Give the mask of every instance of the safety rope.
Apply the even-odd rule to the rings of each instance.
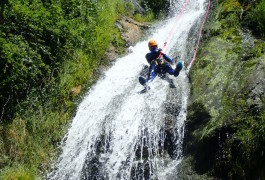
[[[186,0],[186,1],[181,10],[181,11],[176,18],[176,19],[173,26],[167,36],[164,44],[162,48],[162,52],[166,47],[167,43],[171,37],[176,27],[178,22],[182,16],[186,8],[189,3],[189,0]],[[161,52],[158,58],[161,58],[162,54]]]
[[[198,49],[200,42],[200,40],[202,35],[202,31],[206,20],[210,9],[211,1],[212,0],[209,0],[207,11],[204,18],[200,31],[199,36],[196,47],[192,60],[187,69],[187,72],[188,74],[195,60]],[[179,14],[176,18],[175,22],[168,35],[166,38],[165,42],[162,48],[162,52],[166,47],[167,43],[171,37],[176,27],[178,22],[182,16],[186,8],[189,3],[189,0],[186,0],[186,1]],[[162,54],[161,52],[158,58],[161,58]]]
[[[187,71],[188,74],[195,60],[198,49],[200,42],[201,37],[202,35],[202,31],[206,20],[208,15],[211,3],[211,0],[209,0],[207,11],[205,15],[204,20],[201,27],[200,31],[199,36],[196,47],[192,60],[189,65]]]

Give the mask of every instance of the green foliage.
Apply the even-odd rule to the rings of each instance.
[[[217,15],[216,21],[217,20],[228,21],[223,23],[229,23],[226,25],[234,25],[237,27],[241,25],[249,27],[254,33],[257,37],[265,37],[264,31],[265,33],[265,0],[252,1],[244,0],[222,0],[219,5],[215,11],[220,12],[220,13],[213,12]],[[231,16],[228,19],[227,16]]]
[[[1,4],[0,19],[0,79],[0,175],[0,179],[32,179],[40,170],[44,172],[48,169],[51,157],[66,130],[68,122],[71,118],[75,107],[74,102],[80,93],[93,83],[96,76],[95,72],[104,57],[104,53],[111,43],[121,52],[125,43],[121,38],[119,31],[114,28],[114,22],[121,15],[116,11],[118,6],[122,8],[120,0],[83,1],[75,0],[59,0],[55,1],[37,0],[9,0],[8,2]]]
[[[138,13],[134,15],[134,19],[139,22],[149,22],[153,20],[154,19],[154,15],[153,12],[149,12],[145,15],[143,15]]]
[[[246,10],[247,12],[245,16],[244,21],[243,23],[247,26],[252,29],[256,36],[261,37],[264,39],[265,37],[265,0],[261,0],[257,1],[248,5],[249,8]]]
[[[254,17],[253,17],[257,25],[257,29],[260,34],[261,32],[261,36],[264,37],[265,37],[265,0],[262,0],[258,2],[253,13],[254,13]]]
[[[124,48],[126,44],[125,42],[122,38],[120,33],[117,29],[113,31],[112,38],[112,43],[117,50],[120,55],[123,51],[123,46]]]
[[[122,1],[118,1],[116,7],[116,11],[117,9],[118,14],[123,15],[121,14],[125,14],[125,9],[124,2]]]
[[[149,12],[153,12],[154,15],[157,19],[157,17],[161,17],[162,15],[160,14],[166,14],[168,10],[170,5],[170,1],[168,0],[141,0],[140,3],[147,11],[149,14]]]
[[[27,169],[29,168],[24,167],[17,165],[19,166],[14,166],[14,167],[9,169],[6,171],[1,176],[0,174],[0,179],[5,180],[12,180],[10,179],[19,180],[30,180],[35,179],[35,177],[32,171],[33,170]]]
[[[35,91],[37,93],[50,93],[51,86],[60,80],[59,75],[62,67],[66,64],[73,60],[77,50],[80,49],[86,54],[90,70],[93,71],[99,63],[95,62],[100,60],[112,39],[112,34],[114,30],[113,25],[116,18],[116,1],[111,1],[105,0],[100,3],[88,1],[74,1],[76,0],[47,2],[38,0],[28,1],[15,1],[11,0],[4,6],[3,17],[3,23],[1,23],[0,40],[0,55],[1,59],[0,66],[1,71],[0,75],[1,79],[0,90],[0,108],[3,109],[5,105],[4,119],[12,119],[12,115],[17,111],[15,104],[29,95],[29,92]]]
[[[259,152],[263,150],[265,139],[265,110],[258,115],[254,116],[242,117],[239,122],[240,122],[239,125],[237,133],[237,137],[240,141],[240,145],[241,151],[243,158],[247,161],[251,161],[254,153],[254,154]]]
[[[131,16],[132,14],[133,16],[135,9],[134,11],[134,6],[132,2],[125,2],[125,8],[127,15]]]
[[[224,13],[226,13],[237,12],[237,13],[241,11],[242,6],[239,2],[238,0],[226,0],[223,5],[223,9]]]
[[[152,9],[149,5],[148,6],[146,1],[142,1],[141,4],[145,7],[146,11],[146,13],[140,13],[136,6],[135,8],[134,5],[132,2],[126,1],[118,1],[117,6],[116,4],[116,9],[119,14],[121,14],[134,18],[136,21],[141,22],[152,22],[154,19],[155,18],[154,13],[154,9]],[[163,7],[161,6],[162,7],[158,7],[161,12],[162,15],[165,11],[163,11]],[[159,17],[157,14],[156,17]]]

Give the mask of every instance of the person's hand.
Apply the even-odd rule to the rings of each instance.
[[[158,49],[161,54],[164,55],[164,53],[160,47],[159,49]]]
[[[160,52],[163,50],[160,48],[159,48],[155,51]]]

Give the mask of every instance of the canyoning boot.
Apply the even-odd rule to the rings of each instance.
[[[139,83],[144,86],[144,89],[137,93],[143,94],[142,93],[148,92],[146,91],[150,90],[150,88],[147,84],[146,79],[141,76],[139,78]]]
[[[143,85],[146,90],[150,90],[150,88],[147,84],[146,79],[141,76],[140,75],[139,80],[140,84]]]
[[[183,67],[182,63],[180,62],[178,62],[175,69],[174,74],[175,78],[176,77],[180,74],[179,73]]]
[[[139,79],[139,83],[144,86],[146,85],[146,79],[144,77],[140,76]]]

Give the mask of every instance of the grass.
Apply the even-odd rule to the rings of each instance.
[[[4,173],[1,173],[0,178],[2,180],[29,180],[36,179],[35,173],[33,169],[29,169],[20,165],[14,165],[12,168],[8,168],[6,171],[4,168]]]

